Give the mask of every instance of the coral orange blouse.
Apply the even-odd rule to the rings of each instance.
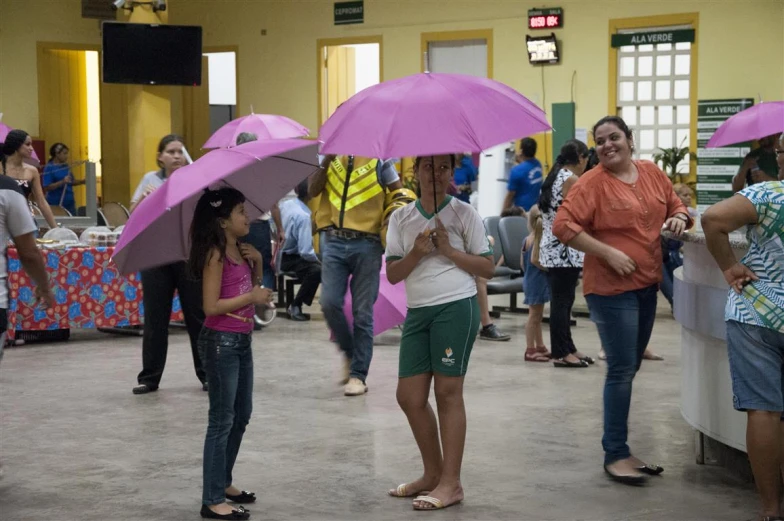
[[[595,294],[609,296],[643,288],[662,282],[662,256],[660,242],[660,233],[665,220],[681,212],[688,216],[687,209],[675,193],[669,178],[651,161],[633,161],[639,172],[637,181],[631,185],[619,180],[600,165],[583,175],[571,189],[557,213],[553,228],[554,233],[561,242],[567,243],[580,233],[585,232],[594,238],[623,252],[635,261],[638,268],[629,276],[620,275],[602,259],[586,253],[583,277],[584,294]],[[693,222],[690,216],[686,227],[692,227]]]

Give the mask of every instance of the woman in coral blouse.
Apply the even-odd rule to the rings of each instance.
[[[609,116],[600,120],[593,129],[600,166],[581,176],[558,211],[553,228],[554,234],[564,244],[586,253],[583,278],[584,293],[607,357],[607,371],[604,390],[604,433],[602,444],[605,452],[604,469],[612,479],[628,484],[643,484],[648,475],[661,474],[662,467],[647,464],[632,455],[627,444],[628,420],[633,380],[651,335],[656,312],[658,286],[662,280],[660,234],[663,226],[678,235],[693,224],[686,208],[675,193],[667,176],[653,162],[632,160],[633,140],[631,131],[621,118]]]

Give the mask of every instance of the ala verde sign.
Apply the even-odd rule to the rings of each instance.
[[[671,44],[685,42],[695,42],[695,29],[679,29],[677,30],[665,30],[641,32],[613,34],[611,38],[611,46],[615,48],[625,46],[632,46],[654,44]]]

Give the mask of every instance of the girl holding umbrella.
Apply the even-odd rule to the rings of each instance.
[[[492,278],[494,272],[493,255],[482,220],[473,207],[446,194],[454,174],[455,158],[451,155],[417,157],[414,167],[422,194],[420,199],[393,213],[389,225],[386,255],[388,280],[393,284],[405,280],[408,308],[400,349],[397,400],[407,417],[423,458],[424,476],[410,483],[401,485],[388,493],[397,497],[415,497],[413,505],[416,510],[442,509],[462,501],[463,497],[460,476],[466,429],[466,416],[463,398],[463,384],[472,348],[480,323],[475,277]],[[428,402],[430,387],[433,380],[441,430],[440,437],[435,415]]]

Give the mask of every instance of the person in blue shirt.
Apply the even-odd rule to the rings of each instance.
[[[474,164],[470,154],[463,154],[458,156],[457,166],[454,171],[454,176],[453,180],[456,186],[458,192],[455,196],[463,202],[470,203],[470,196],[472,192],[471,184],[477,181],[478,175],[478,170]]]
[[[518,164],[511,170],[507,186],[508,192],[501,211],[514,205],[522,208],[527,212],[539,200],[543,178],[542,165],[535,157],[537,149],[537,142],[530,138],[524,138],[521,142],[521,150],[517,158]]]
[[[321,281],[321,263],[314,251],[312,235],[313,231],[311,216],[311,211],[307,205],[308,195],[308,182],[306,179],[295,188],[297,199],[290,199],[280,204],[280,210],[282,222],[285,233],[285,241],[282,247],[281,263],[280,267],[282,272],[295,272],[302,283],[293,301],[287,310],[289,318],[296,321],[306,321],[310,318],[302,312],[303,304],[310,306],[314,298]]]
[[[43,185],[46,196],[47,202],[51,205],[55,206],[59,205],[69,211],[72,215],[76,215],[76,210],[73,190],[73,186],[85,184],[85,180],[76,180],[74,179],[68,163],[69,155],[69,149],[64,143],[55,143],[50,148],[50,158],[43,171]]]

